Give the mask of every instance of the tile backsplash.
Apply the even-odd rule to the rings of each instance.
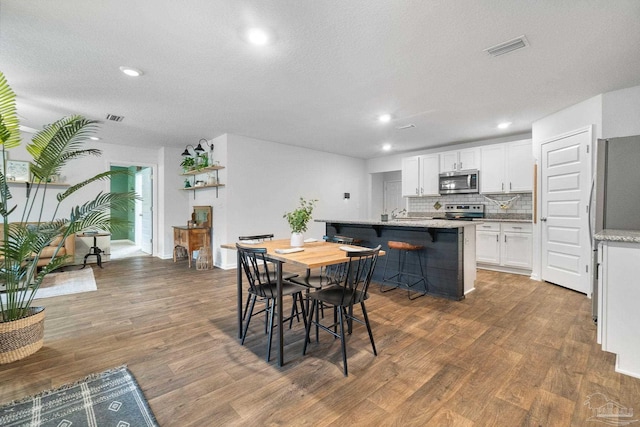
[[[461,203],[468,204],[485,204],[485,215],[500,214],[519,214],[532,215],[533,210],[532,193],[520,193],[518,194],[494,194],[485,196],[481,194],[469,194],[449,195],[425,197],[414,197],[408,198],[408,206],[409,216],[413,213],[436,212],[444,212],[444,205]],[[517,196],[519,197],[511,203],[508,209],[501,209],[498,203],[505,202]],[[438,201],[441,206],[439,211],[434,206]]]

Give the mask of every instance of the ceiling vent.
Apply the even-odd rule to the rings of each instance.
[[[485,49],[486,52],[494,57],[509,53],[522,48],[527,47],[529,43],[525,36],[523,35],[508,41],[499,44],[489,48]]]
[[[119,122],[123,121],[124,117],[125,116],[120,116],[111,114],[107,114],[106,119],[112,121]]]
[[[396,127],[397,130],[403,130],[417,127],[414,125],[416,124],[409,124],[405,125]]]

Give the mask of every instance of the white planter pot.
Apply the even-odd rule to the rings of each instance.
[[[293,233],[291,234],[291,238],[290,245],[293,247],[302,247],[304,244],[304,238],[302,233]]]

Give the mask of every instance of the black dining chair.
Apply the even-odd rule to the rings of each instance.
[[[345,269],[339,284],[335,284],[307,294],[311,301],[311,306],[308,311],[309,318],[306,324],[306,334],[303,349],[303,355],[306,354],[312,324],[340,339],[343,359],[343,370],[344,376],[348,376],[345,327],[345,321],[348,325],[348,333],[351,334],[351,323],[355,321],[366,326],[374,353],[377,357],[377,352],[365,305],[365,301],[369,296],[367,292],[379,254],[380,246],[373,249],[368,249],[345,251],[346,257]],[[329,325],[322,324],[316,308],[321,302],[334,307],[333,323]],[[361,308],[363,319],[357,318],[353,313],[354,306],[359,304]]]
[[[238,239],[241,242],[245,243],[258,244],[266,240],[272,240],[274,236],[273,234],[260,234],[258,235],[251,235],[239,236]],[[298,276],[298,274],[293,273],[289,273],[283,272],[283,279],[288,280]],[[250,295],[246,301],[243,313],[242,319],[244,320],[250,303]],[[276,280],[275,275],[275,269],[268,270],[271,275],[271,280],[274,281]],[[267,261],[268,265],[273,265],[268,261]],[[261,274],[265,274],[264,270]]]
[[[275,310],[282,310],[282,307],[277,307],[277,284],[266,257],[266,248],[249,248],[236,244],[242,269],[247,280],[250,304],[246,314],[246,319],[242,334],[242,344],[244,344],[252,317],[264,311],[267,315],[265,326],[268,337],[266,360],[270,360],[273,327],[277,326],[274,322]],[[282,296],[292,296],[293,302],[290,317],[283,318],[283,322],[288,321],[301,314],[306,327],[306,314],[303,293],[307,289],[303,286],[292,283],[283,279]],[[254,312],[255,305],[258,300],[265,303],[265,308],[257,312]]]

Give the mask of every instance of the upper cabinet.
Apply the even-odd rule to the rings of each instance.
[[[480,184],[480,191],[483,193],[504,193],[531,192],[533,188],[533,169],[532,140],[523,140],[509,143],[497,144],[481,147]]]
[[[480,169],[480,148],[470,148],[461,150],[451,151],[440,153],[440,172],[461,171],[459,170]]]
[[[415,156],[402,159],[402,195],[409,197],[438,195],[439,154],[432,154],[430,155]]]

